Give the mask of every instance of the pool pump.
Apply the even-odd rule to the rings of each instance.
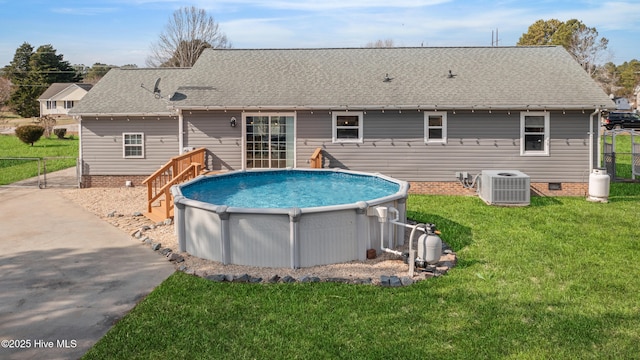
[[[426,268],[439,262],[442,254],[442,241],[439,235],[441,233],[436,228],[435,224],[429,223],[425,224],[421,223],[414,225],[407,224],[400,221],[399,216],[399,211],[392,207],[379,206],[374,208],[375,211],[370,214],[370,216],[377,216],[381,226],[380,231],[381,250],[386,252],[395,254],[403,257],[409,266],[409,275],[413,276],[415,267]],[[392,249],[391,240],[388,248],[384,246],[384,227],[385,223],[412,228],[409,238],[409,253],[404,253]],[[424,233],[417,239],[418,249],[417,253],[412,247],[415,231],[420,231]],[[390,212],[394,215],[392,219],[389,219]],[[389,233],[389,239],[393,238]]]
[[[420,267],[424,267],[438,263],[442,254],[442,241],[439,235],[440,232],[437,230],[435,224],[424,224],[425,233],[418,238],[418,250],[416,260],[416,266]]]

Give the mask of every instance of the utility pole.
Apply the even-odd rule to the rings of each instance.
[[[495,41],[494,38],[494,30],[492,30],[492,36],[491,45],[492,47],[496,46],[495,47],[499,46],[499,38],[498,34],[499,34],[497,27],[495,30]]]

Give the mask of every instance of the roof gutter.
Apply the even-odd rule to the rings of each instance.
[[[295,105],[265,106],[253,105],[239,106],[237,105],[231,106],[209,105],[205,106],[201,105],[193,106],[170,105],[169,108],[175,110],[199,110],[214,111],[218,110],[231,111],[267,111],[288,109],[295,110],[340,110],[344,111],[355,110],[381,110],[396,111],[409,110],[426,111],[449,110],[485,110],[489,111],[496,110],[509,111],[513,110],[526,111],[574,110],[583,111],[594,109],[606,108],[606,105],[571,105],[563,106],[531,105],[501,105],[497,106],[481,105],[468,105],[435,104],[431,105],[391,105],[387,106],[381,105]]]
[[[91,117],[135,117],[133,116],[142,117],[148,116],[151,117],[157,116],[168,117],[174,117],[179,115],[174,111],[168,112],[146,112],[140,113],[136,112],[128,113],[74,113],[69,115],[86,118]]]

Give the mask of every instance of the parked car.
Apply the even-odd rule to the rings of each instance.
[[[609,112],[604,118],[602,122],[606,129],[611,130],[615,128],[640,128],[640,115],[630,112]]]

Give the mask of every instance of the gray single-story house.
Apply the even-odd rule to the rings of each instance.
[[[541,194],[586,195],[590,171],[598,165],[598,135],[601,111],[616,105],[562,47],[544,46],[540,47],[341,48],[329,49],[240,49],[206,50],[191,69],[112,69],[71,112],[80,119],[80,151],[83,186],[123,186],[127,180],[137,185],[172,157],[194,148],[207,148],[206,167],[211,171],[262,168],[309,167],[311,154],[321,147],[324,167],[376,172],[411,182],[411,192],[453,194],[474,193],[459,181],[460,174],[476,175],[484,170],[513,169],[528,174],[533,191]]]

